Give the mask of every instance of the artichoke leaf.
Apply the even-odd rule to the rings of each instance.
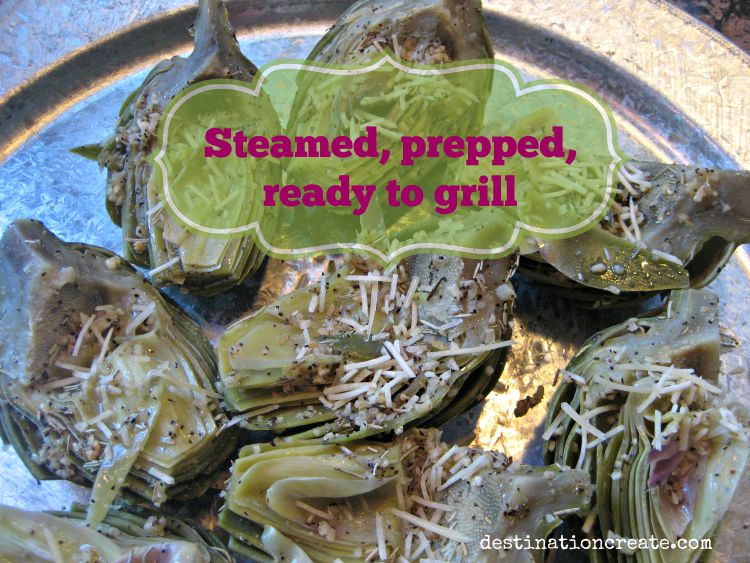
[[[705,287],[716,277],[738,246],[750,240],[750,211],[746,194],[750,188],[750,172],[712,169],[683,165],[633,161],[626,164],[621,171],[616,200],[610,212],[601,223],[583,234],[570,239],[539,242],[526,240],[520,270],[534,280],[555,288],[581,306],[615,306],[640,300],[660,290]],[[609,290],[609,295],[598,290]]]
[[[145,414],[145,419],[142,424],[133,427],[132,442],[126,447],[119,443],[112,447],[112,458],[104,460],[99,466],[91,491],[91,504],[86,522],[94,527],[102,522],[127,479],[133,465],[141,454],[153,429],[153,420],[156,415],[155,407],[144,409],[133,414],[139,418]]]
[[[651,291],[689,287],[690,283],[688,271],[682,266],[641,249],[602,229],[596,227],[586,232],[571,238],[540,242],[539,254],[548,263],[572,280],[590,287],[617,293],[621,291]]]
[[[585,472],[569,470],[560,466],[550,466],[534,468],[513,464],[504,472],[489,474],[482,479],[483,495],[476,495],[468,481],[452,488],[444,502],[456,508],[457,522],[454,529],[464,533],[473,540],[468,547],[468,559],[486,561],[493,560],[481,547],[481,540],[485,537],[495,538],[530,537],[532,541],[545,538],[562,523],[561,517],[573,513],[584,514],[588,510],[591,493]],[[442,560],[455,560],[466,557],[459,545],[447,543],[440,552]],[[503,561],[522,562],[530,560],[528,552],[512,550]]]
[[[322,497],[332,499],[355,498],[372,492],[391,483],[394,478],[389,478],[377,480],[358,480],[324,477],[310,477],[283,478],[277,481],[269,488],[266,494],[266,501],[271,509],[290,520],[303,524],[310,514],[297,506],[296,501]]]
[[[87,145],[83,145],[70,149],[70,152],[77,155],[92,161],[98,161],[99,154],[101,153],[102,148],[102,144],[89,144]]]
[[[314,563],[300,547],[278,531],[277,529],[271,526],[266,526],[261,537],[264,550],[274,558],[274,561],[288,561],[298,563]]]
[[[115,562],[152,560],[154,552],[169,560],[190,563],[227,563],[232,560],[225,548],[212,534],[196,530],[191,523],[137,509],[119,508],[111,510],[98,528],[91,527],[84,522],[85,510],[75,504],[69,512],[35,512],[9,506],[0,506],[0,559],[11,561],[29,560],[38,561],[108,561]]]
[[[652,187],[645,192],[637,205],[644,215],[644,224],[647,228],[642,229],[642,240],[648,248],[658,249],[678,257],[690,271],[691,287],[703,287],[713,280],[737,246],[750,241],[750,205],[747,200],[750,189],[750,172],[721,170],[673,165],[667,168],[651,163],[636,163],[651,179]]]

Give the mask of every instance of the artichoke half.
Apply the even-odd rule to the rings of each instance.
[[[746,427],[748,420],[746,409],[722,394],[718,386],[721,347],[716,296],[703,290],[674,291],[665,311],[658,315],[635,318],[597,334],[588,341],[563,372],[564,378],[551,402],[544,437],[547,441],[547,461],[570,465],[588,472],[596,483],[595,508],[585,529],[597,530],[603,538],[657,538],[673,545],[678,539],[713,538],[731,502],[750,451]],[[638,549],[629,560],[656,562],[693,562],[705,555],[701,549],[664,549],[660,543],[660,549]],[[590,551],[592,561],[622,561],[625,553]]]
[[[173,97],[189,85],[205,80],[221,78],[250,82],[257,71],[256,67],[242,55],[222,1],[216,0],[200,0],[198,17],[195,26],[195,47],[189,58],[175,57],[157,64],[138,89],[129,96],[120,110],[114,134],[95,147],[81,147],[73,152],[96,157],[100,165],[107,169],[106,205],[113,222],[122,228],[124,255],[126,259],[137,265],[149,268],[152,282],[159,286],[170,284],[178,285],[191,293],[214,294],[236,285],[260,266],[263,256],[250,237],[213,238],[188,230],[167,212],[152,175],[152,165],[148,160],[155,148],[157,128],[163,110]]]
[[[714,279],[738,246],[750,240],[750,172],[729,171],[645,162],[630,162],[621,170],[616,199],[610,212],[598,226],[577,237],[540,243],[521,259],[519,271],[584,307],[599,307],[630,303],[648,297],[661,290],[704,287]]]
[[[378,127],[379,144],[394,152],[402,135],[442,135],[449,123],[453,135],[470,135],[481,123],[492,80],[491,72],[472,78],[457,78],[460,74],[436,75],[397,73],[386,67],[336,82],[335,89],[327,86],[330,82],[326,75],[315,73],[301,73],[288,124],[289,135],[318,136],[361,135],[369,125]],[[387,49],[401,62],[436,67],[460,61],[487,60],[494,56],[479,0],[363,0],[352,4],[311,51],[307,60],[328,65],[361,68],[371,62]],[[395,225],[401,238],[413,235],[423,217],[420,209],[388,206],[382,198],[376,197],[362,223],[359,242],[382,241],[393,234],[384,225]],[[371,184],[384,185],[391,179],[389,169],[373,159],[356,159],[343,163],[340,171]],[[402,168],[399,180],[402,184],[441,184],[448,175],[444,161],[433,158],[434,162],[424,161],[416,169]],[[288,177],[300,184],[308,182],[310,178],[329,178],[330,166],[323,160],[298,160],[287,168]],[[305,228],[305,218],[296,218],[294,230]],[[312,223],[307,227],[313,232],[316,226]]]
[[[439,430],[411,429],[390,443],[358,441],[345,446],[298,444],[246,446],[234,464],[219,525],[231,533],[230,548],[259,561],[413,561],[422,559],[452,561],[532,561],[531,553],[521,550],[498,551],[481,547],[486,538],[544,538],[561,523],[562,516],[586,511],[592,491],[587,473],[557,466],[529,467],[514,463],[501,453],[441,443]]]
[[[216,365],[213,351],[197,325],[186,314],[174,306],[119,257],[106,250],[86,245],[62,242],[37,221],[19,221],[12,224],[0,242],[0,293],[2,297],[0,341],[0,433],[4,442],[12,445],[36,479],[65,479],[84,484],[93,483],[89,520],[93,525],[101,521],[122,486],[158,504],[170,497],[196,497],[214,483],[214,474],[232,452],[236,442],[231,431],[219,438],[220,426],[225,420],[214,386]]]
[[[219,368],[225,401],[229,410],[244,413],[231,420],[248,428],[286,434],[284,440],[321,439],[325,442],[339,442],[391,431],[401,432],[406,425],[440,424],[478,403],[492,390],[502,370],[509,345],[512,306],[515,295],[508,279],[513,267],[510,259],[480,263],[447,256],[417,255],[384,274],[352,259],[316,283],[289,293],[232,326],[218,339]]]
[[[7,561],[81,562],[134,563],[162,562],[199,563],[229,563],[233,560],[219,540],[212,534],[190,523],[171,517],[167,517],[134,508],[120,508],[111,510],[101,524],[95,529],[87,525],[85,507],[74,505],[70,512],[36,512],[8,506],[0,506],[0,559]]]
[[[493,51],[482,13],[480,0],[419,0],[415,1],[397,0],[361,0],[351,5],[313,49],[309,56],[310,60],[327,63],[348,64],[359,64],[381,49],[389,48],[399,57],[409,62],[421,64],[438,64],[464,60],[493,58]]]

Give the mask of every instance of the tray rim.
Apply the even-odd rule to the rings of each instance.
[[[0,98],[0,164],[60,115],[78,103],[140,69],[168,56],[187,50],[191,41],[188,35],[151,33],[166,25],[187,29],[195,17],[198,8],[194,5],[162,11],[152,17],[109,32],[97,40],[66,53],[53,63],[36,69],[29,77],[17,84],[12,84]],[[691,37],[704,37],[715,51],[709,62],[743,68],[750,84],[750,56],[714,29],[664,0],[629,0],[616,2],[614,7],[595,0],[585,0],[565,4],[565,10],[545,10],[544,6],[553,6],[558,3],[542,0],[532,3],[526,0],[485,0],[483,7],[486,12],[499,15],[539,27],[549,27],[566,39],[583,45],[597,54],[602,54],[585,44],[601,40],[606,34],[606,25],[601,25],[613,10],[622,11],[636,6],[657,17],[676,20]],[[228,0],[227,5],[239,37],[253,36],[259,28],[264,32],[285,27],[306,28],[310,31],[332,23],[342,8],[350,3],[345,0],[318,0],[314,7],[303,0],[286,0],[269,3],[258,0]],[[701,108],[686,108],[683,100],[677,100],[654,84],[654,74],[638,69],[618,50],[607,53],[610,60],[630,75],[643,81],[669,100],[674,102],[692,118]],[[78,77],[76,69],[89,67],[101,58],[106,67],[99,70],[95,88],[70,77]],[[593,23],[586,28],[589,37],[579,37],[577,31],[563,22],[583,15]],[[133,65],[130,54],[118,54],[118,47],[131,46],[144,55]],[[664,27],[655,25],[652,29],[638,29],[644,36],[640,43],[654,38],[653,32]],[[737,164],[750,166],[750,146]],[[720,146],[735,156],[736,148],[718,139]],[[704,130],[708,121],[701,116],[697,121]],[[252,18],[252,26],[245,20]]]

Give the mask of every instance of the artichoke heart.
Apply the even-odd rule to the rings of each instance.
[[[549,462],[565,463],[588,472],[596,483],[596,501],[586,529],[605,538],[655,538],[666,541],[637,550],[629,560],[657,562],[693,562],[706,556],[704,542],[688,542],[689,549],[663,548],[682,538],[689,541],[713,538],[734,494],[750,452],[747,409],[723,394],[719,386],[721,345],[716,296],[704,290],[676,290],[662,314],[639,317],[603,331],[588,341],[563,372],[564,379],[553,398],[544,434]],[[622,561],[625,553],[590,551],[593,561]]]
[[[219,439],[220,426],[225,419],[214,386],[216,365],[213,351],[197,325],[112,252],[86,245],[62,242],[37,221],[19,221],[12,224],[0,242],[0,284],[2,329],[0,333],[0,428],[4,442],[12,445],[36,479],[65,479],[84,484],[93,483],[89,520],[93,525],[101,521],[122,486],[158,504],[170,497],[199,495],[213,483],[215,471],[232,452],[236,442],[231,431]]]
[[[630,162],[621,169],[616,199],[609,213],[598,226],[581,235],[567,239],[542,242],[521,259],[520,271],[532,279],[554,288],[580,306],[596,307],[630,303],[661,290],[704,287],[715,278],[739,245],[750,241],[750,210],[747,202],[750,189],[750,173],[646,162]]]
[[[3,561],[86,562],[124,563],[131,562],[229,563],[233,560],[224,547],[215,536],[188,522],[171,517],[166,517],[141,509],[121,507],[110,511],[102,523],[95,529],[85,524],[85,507],[74,505],[70,512],[35,512],[9,506],[0,506],[0,557]]]
[[[187,86],[201,81],[222,78],[250,82],[257,71],[256,67],[242,55],[223,3],[218,0],[201,0],[195,28],[195,47],[189,58],[175,57],[158,63],[135,92],[130,95],[123,105],[117,120],[114,134],[100,144],[97,160],[107,171],[106,206],[113,221],[122,228],[124,256],[133,263],[150,269],[152,282],[159,286],[171,284],[178,285],[191,293],[214,294],[238,284],[261,265],[263,256],[250,237],[214,238],[189,230],[166,211],[158,186],[154,185],[152,165],[149,159],[155,149],[157,129],[162,113],[171,99]],[[91,147],[82,147],[73,151],[89,155]]]
[[[218,340],[219,369],[228,409],[244,413],[231,420],[251,429],[285,433],[285,440],[318,439],[334,442],[356,439],[379,433],[402,430],[405,425],[441,423],[473,406],[492,390],[502,370],[508,348],[514,292],[507,278],[512,272],[511,259],[480,263],[447,256],[418,255],[383,273],[353,258],[318,282],[291,292],[230,327]]]
[[[437,430],[411,429],[390,443],[358,441],[342,446],[319,444],[254,445],[243,448],[235,462],[219,524],[231,534],[230,548],[257,561],[387,561],[428,559],[450,561],[532,561],[531,552],[520,550],[492,550],[481,546],[489,538],[500,540],[513,537],[543,539],[560,524],[563,516],[586,511],[592,492],[587,473],[557,466],[529,467],[515,463],[501,453],[443,443]]]

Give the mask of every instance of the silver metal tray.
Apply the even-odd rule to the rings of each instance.
[[[190,39],[186,30],[195,18],[196,8],[186,0],[147,0],[137,4],[106,1],[39,3],[5,0],[0,8],[0,28],[7,37],[0,46],[0,162],[0,231],[16,218],[37,217],[62,237],[120,250],[120,234],[104,212],[104,174],[94,164],[67,153],[70,147],[99,140],[111,130],[119,105],[157,60],[189,51]],[[750,58],[718,35],[660,0],[485,0],[486,15],[497,56],[516,65],[528,78],[561,77],[587,84],[609,102],[618,120],[621,145],[633,156],[727,168],[750,168]],[[528,463],[541,463],[540,430],[556,374],[589,335],[638,311],[630,310],[593,313],[569,308],[562,300],[544,296],[519,280],[514,349],[500,383],[484,404],[449,425],[445,436],[501,450]],[[245,54],[259,66],[279,57],[303,57],[349,3],[343,0],[228,1],[231,18]],[[210,338],[215,338],[223,326],[247,313],[256,301],[290,288],[308,263],[275,263],[239,288],[211,300],[175,295],[203,325]],[[39,509],[61,509],[76,500],[87,501],[87,490],[66,483],[34,481],[11,450],[0,451],[0,503]],[[750,256],[743,247],[711,288],[721,296],[723,325],[730,327],[742,342],[750,342],[747,297],[750,293]],[[725,521],[713,555],[714,561],[750,561],[750,536],[744,531],[750,524],[750,473],[746,473],[739,495]],[[735,394],[750,399],[747,343],[729,353],[724,384]],[[513,415],[517,402],[541,385],[545,388],[544,401],[519,419]]]

